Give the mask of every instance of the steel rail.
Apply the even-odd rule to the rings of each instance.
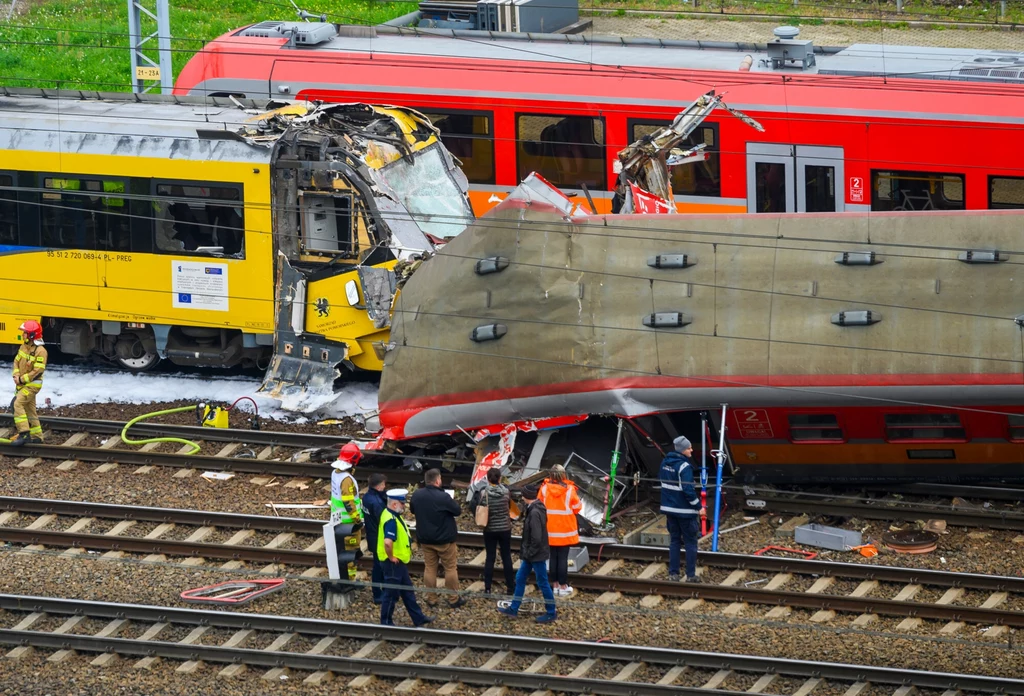
[[[967,512],[941,506],[907,506],[891,507],[884,501],[872,501],[858,504],[825,499],[805,500],[757,494],[744,496],[744,507],[750,511],[759,512],[809,513],[816,515],[825,513],[879,520],[916,520],[924,518],[942,518],[952,526],[982,527],[996,529],[1024,531],[1024,514],[1003,512]],[[750,501],[764,501],[764,507],[751,506]]]
[[[58,649],[140,656],[156,656],[173,659],[250,665],[268,668],[284,667],[307,671],[323,671],[352,674],[371,674],[378,677],[401,679],[415,678],[440,682],[455,682],[485,686],[503,686],[531,690],[549,690],[568,693],[600,694],[606,696],[635,696],[639,689],[652,696],[683,694],[690,696],[742,696],[747,692],[716,689],[712,690],[634,682],[614,682],[597,679],[429,664],[407,661],[401,663],[371,659],[226,647],[89,636],[2,629],[0,633],[0,643]]]
[[[700,551],[697,562],[710,567],[776,573],[786,573],[965,589],[1024,593],[1024,577],[1000,576],[869,564],[797,559]],[[0,510],[43,515],[48,514],[228,528],[316,535],[322,534],[323,520],[169,508],[121,505],[103,503],[0,496]],[[624,560],[634,562],[665,562],[668,556],[668,548],[589,542],[583,537],[580,544],[587,547],[592,558]],[[469,548],[484,548],[482,533],[462,531],[458,533],[457,544]],[[518,549],[519,537],[512,537],[513,548]]]
[[[75,532],[53,531],[42,529],[33,530],[0,526],[0,540],[12,543],[111,551],[119,551],[131,553],[210,558],[303,566],[326,567],[326,556],[322,551],[307,551],[237,545],[231,545],[119,536],[112,536]]]
[[[1024,629],[1024,612],[953,605],[941,605],[872,598],[712,585],[695,585],[669,581],[602,575],[575,575],[573,582],[578,588],[602,592],[617,591],[637,595],[656,594],[676,598],[828,610],[1001,625]],[[100,535],[75,532],[0,527],[0,540],[20,544],[121,551],[131,553],[210,558],[321,567],[327,565],[323,552],[289,550],[284,549]],[[481,579],[484,574],[484,566],[460,563],[458,570],[464,578]],[[420,560],[409,563],[409,569],[422,574],[424,564]],[[366,569],[372,565],[372,560],[364,556],[358,563]]]
[[[219,442],[242,442],[247,444],[272,445],[305,448],[316,446],[330,446],[339,445],[349,441],[351,437],[286,432],[269,430],[248,430],[237,428],[218,428],[142,422],[132,426],[130,432],[134,435],[150,437],[157,436],[173,436]],[[40,417],[40,423],[47,429],[62,431],[120,435],[126,422],[60,417]],[[13,423],[13,414],[0,414],[0,423]]]
[[[265,475],[320,478],[330,478],[331,468],[328,463],[297,463],[267,460],[168,453],[146,452],[140,450],[106,449],[87,447],[56,445],[35,445],[29,444],[19,447],[0,445],[0,456],[19,457],[34,457],[46,460],[74,460],[93,463],[114,463],[137,466],[156,466],[183,469],[196,469]],[[422,482],[423,473],[397,469],[360,467],[361,474],[384,473],[392,482],[408,484]]]
[[[98,619],[119,619],[232,629],[250,629],[267,632],[294,633],[319,637],[334,636],[368,641],[373,640],[401,643],[425,643],[429,645],[534,654],[553,654],[576,658],[645,663],[666,666],[686,665],[692,668],[715,670],[728,669],[766,674],[773,673],[788,677],[821,678],[853,682],[867,681],[873,683],[1019,695],[1024,696],[1024,680],[975,675],[917,671],[885,667],[806,661],[769,657],[727,654],[623,644],[570,641],[523,636],[387,626],[297,617],[103,602],[6,594],[0,594],[0,610],[81,616]],[[31,640],[33,632],[2,631],[0,640],[10,643]],[[146,643],[151,646],[172,645],[187,649],[183,654],[186,659],[196,659],[196,650],[207,646],[170,643]],[[303,655],[314,660],[306,669],[339,671],[316,661],[326,657]],[[417,663],[390,663],[368,661],[363,664],[389,664],[404,669]],[[110,648],[92,648],[105,652],[121,652],[114,643]],[[516,673],[495,671],[505,685],[504,677]],[[611,681],[591,680],[588,688]],[[715,694],[714,690],[695,690],[694,694]],[[67,648],[64,644],[52,643],[48,647]],[[61,634],[57,638],[68,640],[72,634]],[[263,653],[275,656],[290,653]],[[266,666],[282,666],[277,661]],[[676,694],[683,687],[673,686]]]

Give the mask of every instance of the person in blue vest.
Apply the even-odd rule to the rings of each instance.
[[[699,518],[706,515],[694,487],[693,467],[691,457],[693,450],[691,442],[683,435],[673,441],[674,450],[664,457],[659,474],[661,489],[661,512],[665,514],[670,539],[669,552],[669,581],[680,581],[680,548],[685,544],[686,582],[695,583],[701,582],[696,573],[697,545],[699,534]]]
[[[433,618],[424,614],[416,599],[411,578],[407,566],[411,559],[411,544],[408,529],[402,517],[405,510],[408,489],[392,489],[387,491],[388,506],[381,515],[376,554],[383,567],[383,575],[386,586],[381,607],[381,625],[394,625],[393,616],[400,595],[415,627],[420,627],[432,622]]]
[[[373,563],[371,577],[371,585],[373,602],[378,605],[382,603],[384,593],[383,586],[383,566],[376,553],[380,518],[387,506],[386,484],[387,480],[384,474],[375,472],[369,476],[367,492],[361,499],[362,510],[367,542],[367,547],[373,554]]]

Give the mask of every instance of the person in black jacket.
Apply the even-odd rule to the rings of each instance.
[[[416,535],[424,556],[424,584],[431,591],[435,590],[439,562],[444,567],[446,588],[456,596],[456,601],[450,604],[453,609],[465,605],[465,600],[458,595],[460,588],[457,564],[458,558],[456,518],[461,514],[461,506],[441,488],[441,474],[439,469],[430,469],[425,474],[424,485],[412,495],[410,506],[416,520]],[[428,605],[433,603],[428,599]]]
[[[536,583],[545,600],[546,613],[536,618],[537,623],[550,623],[556,619],[556,610],[553,592],[548,579],[547,565],[550,555],[547,527],[547,512],[544,504],[537,499],[538,487],[533,484],[522,489],[523,500],[527,507],[521,541],[521,564],[516,576],[516,584],[513,600],[508,608],[499,607],[498,611],[507,616],[516,617],[525,593],[526,583],[532,571],[536,577]]]
[[[382,563],[376,558],[377,537],[381,513],[387,508],[387,497],[385,492],[387,484],[385,475],[378,473],[370,474],[367,493],[361,498],[361,502],[367,546],[374,558],[371,577],[373,602],[378,605],[382,603],[384,596],[384,591],[382,587],[384,580]]]

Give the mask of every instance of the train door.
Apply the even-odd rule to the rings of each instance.
[[[832,147],[755,143],[747,143],[747,212],[756,213],[812,212],[842,212],[845,208],[840,184],[843,180],[843,148]]]

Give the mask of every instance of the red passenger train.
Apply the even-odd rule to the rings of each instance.
[[[815,48],[814,60],[772,62],[765,46],[552,35],[492,36],[486,33],[265,22],[221,36],[192,58],[180,75],[174,93],[343,101],[389,102],[420,109],[436,122],[449,148],[464,162],[477,215],[492,207],[532,170],[570,193],[591,189],[599,213],[610,209],[617,151],[663,124],[709,88],[728,93],[727,101],[766,126],[761,134],[723,112],[714,113],[693,135],[691,144],[706,143],[709,160],[675,168],[673,187],[680,212],[802,212],[1024,208],[1024,174],[1019,155],[1024,149],[1024,55],[1000,51],[859,45],[843,49]],[[751,71],[738,70],[749,52],[753,59]]]

